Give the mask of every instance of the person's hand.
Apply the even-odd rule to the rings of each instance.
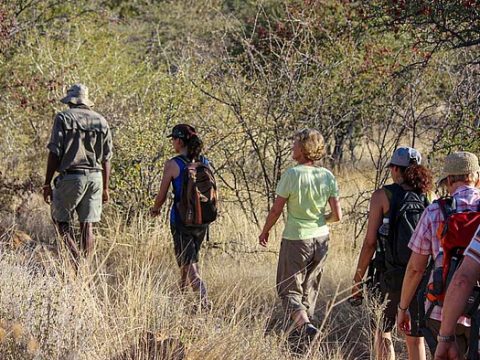
[[[408,310],[403,310],[399,308],[398,307],[397,314],[397,324],[398,328],[407,334],[409,334],[411,330],[411,320],[410,315]]]
[[[269,234],[268,232],[262,232],[259,236],[259,244],[264,247],[266,247],[268,242]]]
[[[156,217],[160,215],[160,211],[161,209],[154,206],[150,210],[150,216],[152,217]]]
[[[108,187],[107,189],[103,189],[102,197],[102,201],[104,204],[108,202],[109,202],[110,198]]]
[[[51,202],[52,196],[52,190],[51,185],[47,184],[48,185],[44,185],[42,189],[43,189],[43,195],[44,201],[48,204],[52,203]]]
[[[358,281],[353,280],[352,293],[352,297],[355,297],[359,295],[361,296],[362,287],[361,282],[362,281],[356,282]]]
[[[363,301],[363,297],[362,290],[361,282],[356,282],[354,279],[352,289],[352,295],[348,300],[349,304],[354,307],[359,306],[361,305]]]
[[[435,353],[434,358],[434,360],[460,360],[460,358],[458,346],[455,342],[438,342]]]

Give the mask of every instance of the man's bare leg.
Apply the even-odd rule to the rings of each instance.
[[[93,223],[80,223],[81,237],[81,250],[86,254],[87,258],[91,256],[93,254],[94,246],[94,242]]]
[[[74,231],[70,223],[66,222],[56,222],[57,228],[62,239],[70,252],[71,257],[72,255],[74,266],[77,267],[78,265],[78,260],[80,256],[80,252],[77,245],[75,241]]]

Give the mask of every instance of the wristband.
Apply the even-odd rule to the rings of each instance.
[[[403,311],[404,311],[404,312],[408,310],[408,305],[407,308],[403,308],[399,305],[401,304],[398,304],[398,310]]]
[[[51,184],[44,184],[42,187],[42,189],[44,189],[51,188]]]
[[[437,335],[437,342],[450,343],[454,342],[455,340],[455,335],[441,336],[443,335]]]

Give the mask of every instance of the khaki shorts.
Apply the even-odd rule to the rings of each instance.
[[[68,174],[60,175],[55,181],[55,186],[53,190],[51,210],[52,218],[58,222],[72,222],[74,217],[74,213],[77,212],[79,222],[91,223],[100,221],[102,210],[102,193],[103,185],[102,172],[87,172],[84,174]]]

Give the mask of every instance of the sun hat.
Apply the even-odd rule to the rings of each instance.
[[[387,167],[393,165],[404,167],[410,166],[414,162],[419,165],[422,159],[420,153],[416,149],[409,147],[398,147],[394,152],[391,159],[387,165]]]
[[[197,135],[194,127],[190,125],[186,124],[176,124],[172,129],[172,130],[171,134],[167,135],[167,137],[178,138],[183,140],[187,140],[191,138],[193,135]]]
[[[69,103],[73,104],[78,105],[82,104],[90,107],[95,104],[88,98],[88,88],[82,84],[78,83],[73,85],[67,90],[67,95],[59,101],[65,104]]]
[[[464,151],[460,151],[449,154],[444,161],[444,165],[440,176],[437,183],[439,184],[449,176],[456,175],[466,175],[471,174],[476,172],[480,172],[480,167],[479,163],[478,158],[475,154],[468,152]]]

